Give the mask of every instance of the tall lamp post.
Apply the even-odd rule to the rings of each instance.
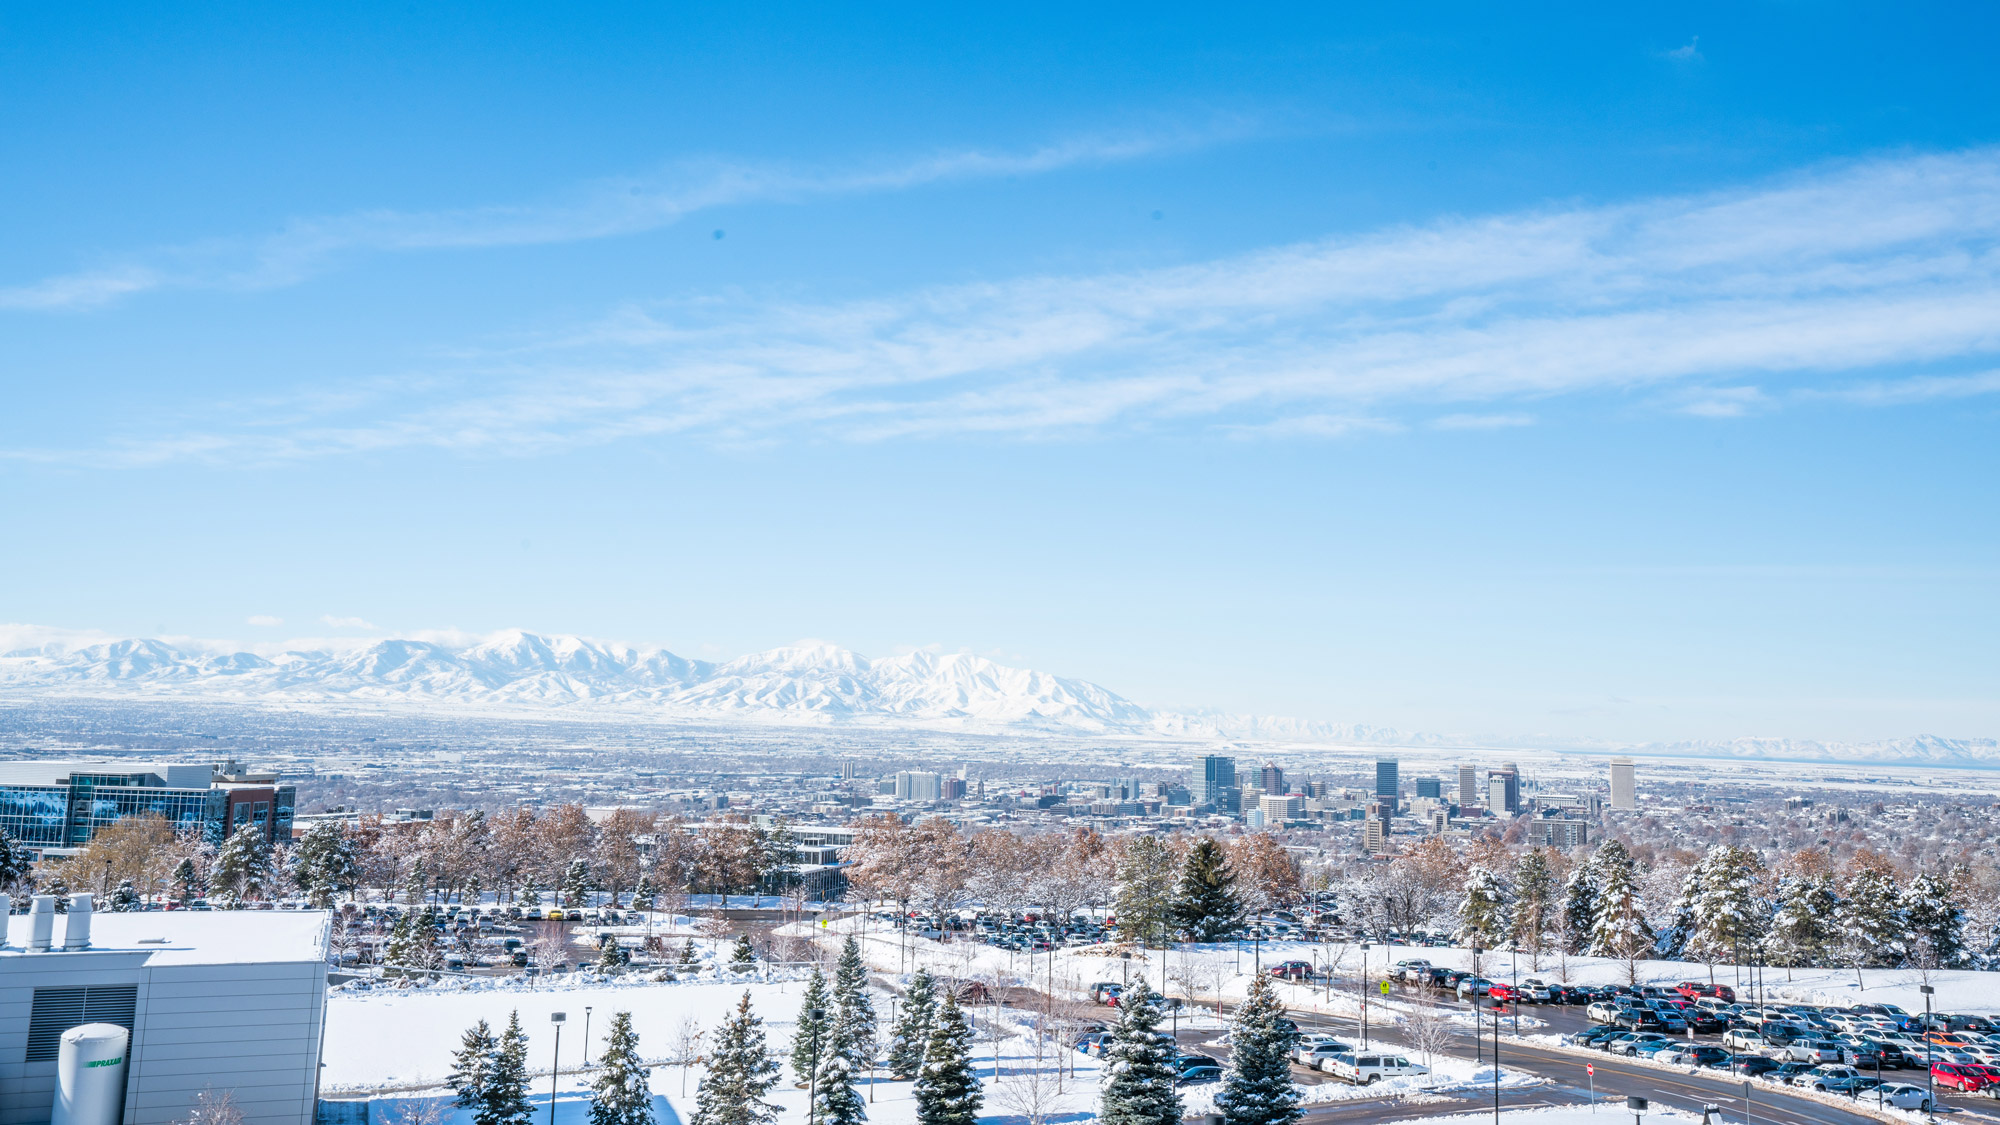
[[[1475,1063],[1482,1057],[1483,1022],[1479,1014],[1480,998],[1475,985],[1471,985],[1467,998],[1474,1012],[1475,1044]],[[1484,951],[1481,946],[1475,944],[1471,948],[1472,962],[1476,967]],[[1476,979],[1476,972],[1468,979]]]
[[[1500,1117],[1500,1003],[1492,999],[1489,993],[1488,1002],[1493,1011],[1494,1020],[1493,1035],[1494,1056],[1493,1065],[1493,1082],[1495,1125],[1499,1125]],[[1475,1022],[1477,1022],[1477,1012],[1475,1007]]]
[[[1934,1106],[1933,1044],[1931,1023],[1933,987],[1927,984],[1919,986],[1925,1001],[1926,1015],[1924,1026],[1926,1053],[1926,1084],[1927,1106]],[[1927,1107],[1927,1117],[1931,1117],[1935,1111]]]
[[[554,1050],[552,1056],[551,1094],[549,1124],[554,1125],[559,1070],[560,1033],[567,1014],[563,1012],[552,1012],[550,1018],[555,1030]]]
[[[1360,1018],[1359,1031],[1362,1048],[1366,1049],[1368,1038],[1368,952],[1371,948],[1371,943],[1364,940],[1361,944],[1361,966],[1359,986],[1360,998]]]
[[[1520,1033],[1519,1022],[1519,1009],[1521,1002],[1518,974],[1518,942],[1511,939],[1509,944],[1510,962],[1510,976],[1512,991],[1511,1001],[1513,1014],[1514,1034],[1518,1037]],[[1496,1038],[1496,1061],[1497,1059],[1497,1036]]]
[[[813,1032],[810,1041],[811,1066],[809,1074],[808,1124],[816,1120],[816,1087],[817,1067],[820,1045],[820,1027],[825,1011],[820,1008],[808,1009],[808,1014],[813,1022]]]
[[[583,1053],[581,1066],[587,1070],[588,1064],[589,1034],[591,1006],[585,1005],[586,1017],[584,1028],[585,1042],[583,1048]]]

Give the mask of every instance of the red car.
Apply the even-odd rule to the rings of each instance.
[[[1736,999],[1733,989],[1728,986],[1683,981],[1676,986],[1676,990],[1685,1000],[1690,1001],[1703,996],[1715,997],[1729,1003],[1734,1003]]]
[[[1273,976],[1296,980],[1309,977],[1312,972],[1312,967],[1308,962],[1294,960],[1274,965],[1267,971]]]
[[[1519,998],[1516,988],[1512,985],[1496,983],[1490,986],[1489,997],[1496,1004],[1503,1002],[1518,1002]]]
[[[1986,1068],[1974,1065],[1940,1062],[1933,1065],[1931,1069],[1932,1078],[1936,1085],[1966,1093],[1983,1092],[1996,1086],[1996,1076]]]

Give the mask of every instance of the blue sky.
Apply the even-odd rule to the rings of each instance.
[[[0,621],[246,641],[515,626],[658,644],[713,659],[816,636],[874,654],[932,644],[1098,681],[1141,701],[1454,731],[1648,738],[2000,735],[1995,424],[2000,403],[2000,103],[1991,14],[1972,7],[1734,3],[1632,12],[1574,8],[922,7],[711,9],[360,5],[321,9],[83,7],[0,10],[0,381]]]

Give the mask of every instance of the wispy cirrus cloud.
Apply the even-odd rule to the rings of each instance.
[[[631,235],[666,227],[705,210],[751,203],[795,203],[817,198],[901,191],[947,182],[1042,174],[1073,167],[1115,163],[1199,147],[1244,136],[1252,127],[1242,120],[1221,119],[1206,127],[1080,137],[1023,151],[947,150],[907,159],[841,168],[807,167],[716,159],[682,161],[653,174],[594,181],[555,201],[417,212],[381,209],[298,219],[269,234],[160,248],[99,267],[0,287],[0,310],[59,311],[96,307],[154,290],[199,288],[257,290],[299,283],[347,256],[555,244]]]
[[[376,382],[349,398],[320,388],[258,419],[141,438],[88,455],[97,461],[290,459],[409,447],[509,455],[668,435],[742,444],[799,438],[872,441],[966,435],[1037,439],[1115,430],[1203,429],[1244,438],[1321,438],[1422,427],[1495,428],[1533,420],[1527,405],[1561,397],[1624,395],[1643,408],[1730,417],[1816,400],[1871,406],[2000,392],[1994,377],[1941,370],[1989,365],[2000,350],[2000,151],[1981,150],[1826,167],[1734,191],[1456,219],[1283,247],[1175,267],[925,288],[865,299],[812,302],[757,297],[631,305],[572,331],[464,355],[457,365]],[[12,456],[70,457],[73,451],[15,451]]]

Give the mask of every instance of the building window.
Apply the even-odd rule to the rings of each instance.
[[[34,990],[25,1062],[53,1061],[58,1058],[60,1038],[65,1031],[83,1024],[100,1022],[115,1024],[131,1031],[135,1023],[136,985],[104,985],[82,987],[38,988]]]

